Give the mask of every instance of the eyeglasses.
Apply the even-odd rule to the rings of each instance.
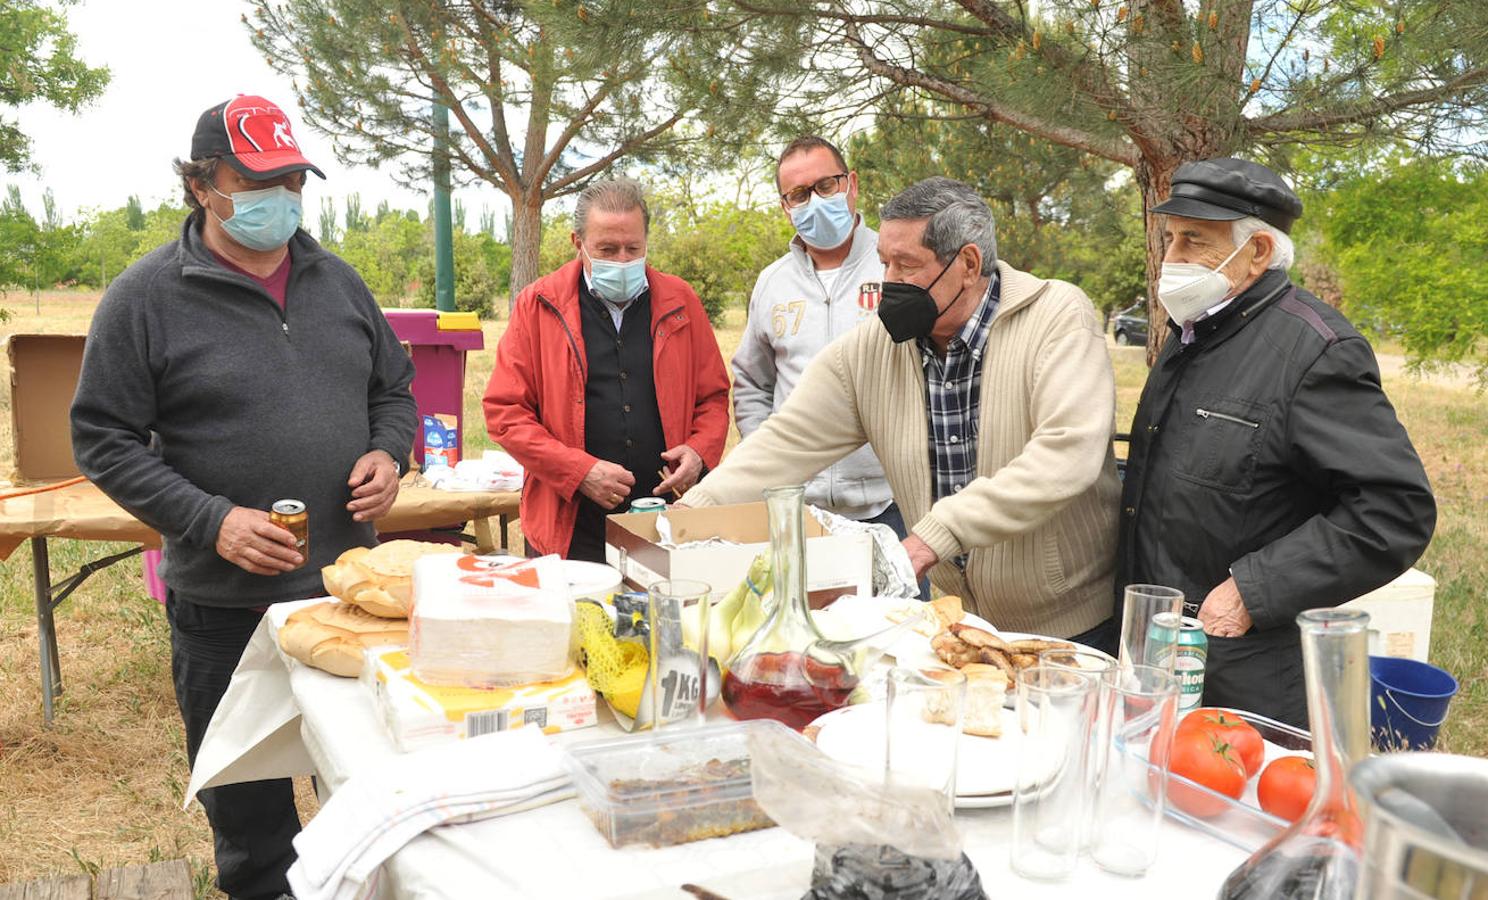
[[[848,178],[848,172],[823,177],[810,186],[797,187],[780,195],[782,200],[788,208],[798,208],[808,203],[812,194],[825,198],[833,196],[839,192],[841,180]]]

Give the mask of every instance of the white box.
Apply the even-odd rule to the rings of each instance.
[[[1342,605],[1347,608],[1364,610],[1370,614],[1369,633],[1369,654],[1379,656],[1407,657],[1426,662],[1430,643],[1436,583],[1432,577],[1413,567],[1393,581],[1365,595]]]
[[[755,555],[769,552],[769,527],[765,502],[700,508],[672,509],[666,512],[675,542],[681,544],[716,537],[740,543],[670,550],[660,545],[655,523],[658,513],[634,513],[608,516],[606,523],[606,561],[621,572],[627,586],[638,591],[657,581],[672,579],[699,580],[712,586],[716,597],[723,597],[744,578]],[[842,595],[871,594],[874,546],[868,534],[835,535],[827,532],[809,513],[805,517],[807,590],[812,607],[819,607]]]

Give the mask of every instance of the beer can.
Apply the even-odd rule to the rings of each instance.
[[[289,531],[294,535],[296,548],[306,562],[309,558],[309,521],[307,507],[302,501],[294,499],[281,499],[272,504],[269,518],[271,522]]]
[[[1201,706],[1208,647],[1208,640],[1198,619],[1190,617],[1182,617],[1169,613],[1162,613],[1153,617],[1149,633],[1149,646],[1153,648],[1154,664],[1166,665],[1171,657],[1174,674],[1179,683],[1180,692],[1179,707],[1181,713]]]
[[[630,504],[629,513],[657,513],[665,511],[667,505],[665,499],[658,497],[642,497],[635,500]]]

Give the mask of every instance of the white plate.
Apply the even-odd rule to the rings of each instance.
[[[863,596],[843,596],[824,609],[813,612],[813,619],[825,637],[836,640],[849,640],[883,630],[893,624],[887,617],[891,611],[913,607],[918,601],[906,599]],[[930,647],[929,638],[912,630],[906,630],[884,650],[899,665],[917,668],[943,668],[944,664]],[[1010,641],[1030,639],[1047,640],[1063,640],[1043,635],[1014,632],[1003,632],[976,614],[967,612],[962,619],[963,623],[988,631]],[[1076,648],[1103,655],[1100,650],[1065,640]]]
[[[813,618],[824,637],[835,640],[850,640],[877,632],[896,624],[887,617],[890,612],[901,609],[910,609],[922,604],[912,599],[848,595],[838,599],[825,609],[813,611]],[[929,638],[911,629],[906,629],[884,651],[900,665],[921,668],[940,668],[944,667],[929,645]],[[997,633],[992,625],[974,614],[967,613],[964,618],[965,623]],[[938,623],[926,604],[925,611],[928,621],[938,628]]]
[[[1016,711],[1003,709],[1003,736],[993,738],[962,734],[957,751],[957,788],[956,807],[961,808],[982,808],[1011,805],[1017,780],[1020,758],[1028,741],[1021,729]],[[875,702],[840,709],[820,717],[811,724],[818,729],[814,742],[828,757],[868,772],[881,772],[883,768],[886,716],[883,702]],[[1049,771],[1036,775],[1040,782],[1050,777],[1063,754],[1062,749],[1050,743],[1037,749],[1036,758],[1049,761]]]

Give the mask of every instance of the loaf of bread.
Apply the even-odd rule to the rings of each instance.
[[[437,554],[460,553],[456,545],[408,540],[394,540],[372,548],[356,547],[343,552],[333,565],[322,568],[323,583],[329,594],[361,608],[374,615],[394,619],[407,618],[412,608],[412,574],[414,562],[423,556]]]
[[[342,677],[357,677],[363,665],[363,652],[365,648],[408,643],[408,621],[378,617],[358,607],[334,601],[327,601],[300,609],[291,614],[279,631],[280,647],[290,656],[308,665]]]

